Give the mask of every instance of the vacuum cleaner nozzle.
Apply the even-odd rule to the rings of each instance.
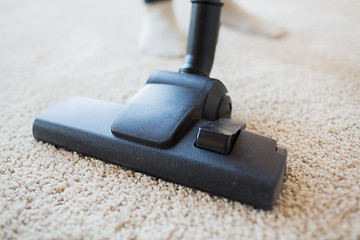
[[[173,182],[249,204],[261,209],[272,209],[281,189],[286,168],[287,151],[277,145],[275,140],[245,130],[245,123],[230,119],[231,113],[231,100],[224,85],[219,80],[208,77],[212,66],[218,30],[221,2],[213,0],[193,0],[192,17],[187,54],[183,65],[179,73],[156,70],[149,78],[146,85],[126,104],[82,97],[76,97],[52,107],[35,119],[33,126],[33,135],[37,139],[111,163]],[[211,36],[212,41],[205,40],[203,36]]]

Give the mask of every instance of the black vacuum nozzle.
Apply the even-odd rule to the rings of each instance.
[[[244,123],[230,119],[231,113],[231,101],[226,88],[219,80],[208,77],[213,63],[219,24],[221,2],[212,0],[193,1],[193,6],[187,54],[180,72],[155,71],[150,77],[145,86],[126,104],[81,97],[77,97],[51,107],[35,119],[33,126],[33,135],[37,139],[111,163],[170,181],[252,205],[264,209],[272,209],[280,192],[286,168],[287,151],[277,145],[275,140],[246,130]]]

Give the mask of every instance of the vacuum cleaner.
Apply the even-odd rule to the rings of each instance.
[[[84,97],[75,97],[67,101],[59,103],[48,109],[35,119],[33,126],[33,135],[36,139],[111,163],[135,171],[244,203],[260,209],[272,209],[281,190],[286,169],[287,151],[270,138],[245,130],[246,124],[230,118],[232,108],[231,99],[227,94],[227,90],[221,81],[209,77],[213,63],[219,29],[221,8],[223,4],[220,0],[192,0],[192,7],[187,49],[183,64],[178,72],[161,71],[157,70],[152,73],[144,87],[127,104]]]

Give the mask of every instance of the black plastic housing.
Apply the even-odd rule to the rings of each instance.
[[[198,148],[194,145],[199,127],[208,124],[208,120],[194,120],[173,146],[168,148],[156,148],[117,137],[111,131],[111,125],[123,108],[124,104],[88,98],[76,97],[54,106],[43,113],[33,122],[33,136],[42,141],[103,160],[130,169],[141,172],[173,182],[253,205],[258,208],[271,209],[274,205],[281,188],[286,167],[286,159],[287,153],[285,149],[277,147],[275,140],[245,130],[241,131],[230,154],[226,155]]]
[[[174,142],[176,137],[181,137],[179,133],[186,129],[193,119],[202,119],[215,120],[219,118],[229,118],[231,114],[231,103],[230,98],[226,98],[227,89],[219,80],[207,77],[190,74],[155,70],[151,75],[147,83],[124,107],[111,126],[113,134],[126,139],[141,143],[163,148],[171,146]]]

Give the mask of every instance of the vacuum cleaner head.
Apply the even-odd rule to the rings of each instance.
[[[208,77],[212,66],[218,32],[221,2],[210,0],[194,1],[187,53],[184,64],[179,73],[163,71],[156,71],[152,74],[144,87],[126,104],[81,97],[76,97],[58,104],[47,110],[33,122],[33,135],[37,139],[111,163],[173,182],[249,204],[261,209],[272,209],[281,189],[286,168],[287,151],[277,145],[275,140],[245,130],[245,123],[230,119],[231,113],[231,100],[224,85],[219,80]]]

